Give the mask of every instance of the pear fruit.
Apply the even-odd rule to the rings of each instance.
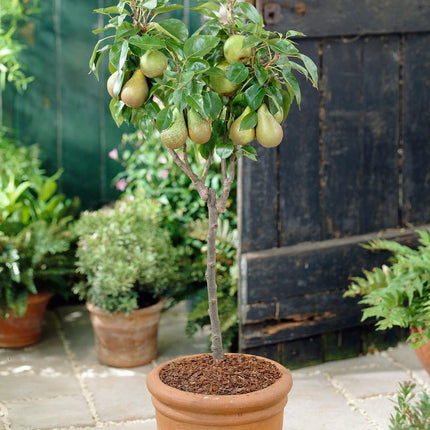
[[[190,109],[187,114],[188,128],[188,132],[189,136],[194,143],[199,144],[203,144],[207,143],[210,139],[212,134],[212,129],[211,124],[208,120],[203,118],[199,113],[192,109]]]
[[[244,117],[250,113],[251,109],[247,106],[240,116],[230,125],[229,135],[232,141],[237,145],[245,145],[249,143],[255,139],[255,130],[253,127],[252,129],[240,130],[241,123]]]
[[[184,117],[182,111],[181,113],[176,107],[173,112],[173,120],[171,125],[166,129],[161,132],[161,140],[164,145],[168,148],[173,149],[178,149],[182,147],[185,143],[188,136],[188,133]]]
[[[263,103],[260,107],[257,112],[258,117],[258,121],[256,129],[256,137],[259,143],[263,146],[268,148],[272,148],[277,146],[281,143],[283,136],[283,130],[281,126],[274,117],[269,111],[266,105]]]
[[[233,83],[224,76],[216,75],[210,75],[210,83],[213,90],[217,93],[221,95],[228,96],[232,96],[238,87],[239,86]],[[219,68],[225,72],[230,63],[224,61],[217,65],[218,69]]]
[[[243,43],[246,36],[240,35],[233,35],[228,38],[224,44],[223,50],[224,52],[224,56],[228,63],[238,62],[247,63],[252,55],[252,51],[250,47],[246,48],[243,48]]]
[[[113,90],[116,79],[118,75],[118,71],[116,71],[112,74],[111,74],[107,81],[107,90],[109,94],[112,98],[118,98],[115,95]]]
[[[149,90],[145,75],[143,73],[139,68],[133,74],[131,78],[125,83],[121,92],[121,100],[128,106],[132,108],[137,108],[143,105],[148,96]]]
[[[153,78],[162,76],[164,72],[167,68],[167,58],[162,52],[158,51],[154,51],[148,50],[145,54],[141,56],[140,61],[140,67],[144,75],[149,78]]]

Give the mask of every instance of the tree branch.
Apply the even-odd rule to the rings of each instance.
[[[227,175],[227,169],[226,162],[221,162],[222,174],[222,192],[221,196],[217,200],[217,207],[218,213],[222,213],[226,211],[226,207],[228,198],[230,194],[231,186],[234,181],[235,177],[236,165],[236,148],[234,148],[230,161],[229,175]],[[224,159],[221,161],[225,161]]]
[[[206,161],[203,173],[201,179],[204,185],[205,184],[208,173],[213,159],[213,150]]]

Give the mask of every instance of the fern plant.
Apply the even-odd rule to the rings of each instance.
[[[363,312],[362,321],[373,317],[377,318],[376,327],[379,331],[397,326],[405,328],[417,328],[418,332],[411,334],[408,339],[413,347],[417,347],[429,341],[430,337],[430,235],[428,231],[417,231],[419,246],[414,248],[392,241],[379,239],[371,241],[364,247],[373,251],[380,250],[389,251],[392,255],[389,260],[389,264],[374,268],[370,271],[365,270],[362,277],[354,277],[345,295],[347,297],[363,296],[359,303],[366,306]]]

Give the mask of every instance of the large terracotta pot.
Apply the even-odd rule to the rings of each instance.
[[[16,317],[13,313],[8,319],[0,319],[0,347],[5,348],[16,348],[28,346],[36,343],[40,340],[42,333],[42,324],[47,304],[52,296],[52,294],[46,293],[39,293],[35,295],[29,295],[27,298],[27,309],[25,314],[20,317]]]
[[[157,430],[214,430],[218,429],[229,430],[282,430],[284,409],[288,399],[288,394],[292,386],[292,378],[288,370],[278,363],[264,358],[258,357],[273,363],[281,373],[281,378],[272,385],[261,390],[246,394],[232,395],[206,395],[187,392],[168,386],[161,381],[159,375],[161,369],[170,362],[159,365],[150,372],[147,378],[147,386],[152,395],[152,401],[156,411]]]
[[[149,363],[155,359],[157,355],[157,342],[158,326],[163,306],[163,302],[161,301],[156,304],[151,306],[127,313],[108,313],[87,302],[87,308],[90,312],[91,320],[94,330],[97,355],[100,363],[110,366],[117,367],[133,367]]]
[[[430,342],[428,342],[424,344],[417,348],[413,348],[418,358],[425,369],[428,373],[430,376]],[[411,333],[419,333],[423,331],[415,327],[411,327]]]

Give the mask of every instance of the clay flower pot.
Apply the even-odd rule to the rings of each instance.
[[[161,370],[167,365],[175,360],[164,363],[154,368],[147,377],[147,386],[152,395],[152,401],[156,411],[157,430],[206,430],[210,429],[237,430],[282,430],[284,409],[288,399],[288,394],[292,386],[292,378],[288,370],[278,363],[258,356],[259,359],[271,362],[275,365],[281,374],[281,378],[266,388],[246,394],[230,395],[209,395],[186,392],[169,386],[162,382],[159,375]],[[200,355],[184,357],[197,357]]]
[[[164,301],[160,301],[154,305],[127,313],[108,313],[89,303],[86,305],[89,310],[95,336],[96,350],[100,363],[110,366],[117,367],[134,367],[149,363],[155,359],[157,355],[157,342],[158,326]]]
[[[417,348],[413,348],[417,356],[424,368],[430,376],[430,342],[428,342],[424,344]],[[419,333],[423,331],[416,327],[411,327],[410,331],[412,332],[410,333]]]
[[[36,343],[40,340],[42,332],[42,324],[47,304],[52,296],[52,294],[46,293],[39,293],[35,295],[29,295],[27,298],[27,309],[25,314],[19,318],[12,314],[8,319],[0,319],[0,347],[5,348],[16,348],[28,346]]]

